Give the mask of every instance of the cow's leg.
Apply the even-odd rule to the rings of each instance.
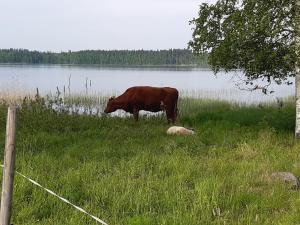
[[[178,107],[174,108],[173,112],[174,110],[174,113],[172,119],[173,125],[175,123],[178,115],[178,108],[176,108]]]
[[[172,109],[171,111],[168,107],[166,110],[166,115],[168,123],[169,124],[172,122],[174,125],[173,114]]]
[[[136,108],[133,109],[133,114],[135,121],[138,121],[139,114],[139,110]]]
[[[176,124],[175,123],[177,116],[177,107],[167,107],[166,112],[167,118],[169,125],[172,121],[172,124]]]

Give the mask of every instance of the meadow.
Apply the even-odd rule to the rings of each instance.
[[[196,136],[167,136],[166,131],[169,126],[163,114],[153,117],[143,116],[138,123],[129,117],[102,116],[99,110],[93,113],[91,98],[76,96],[64,100],[64,104],[69,106],[80,105],[84,107],[81,113],[63,108],[54,111],[52,106],[62,105],[62,100],[58,98],[46,102],[41,98],[20,101],[21,108],[18,113],[17,154],[16,169],[78,205],[111,225],[150,225],[154,224],[175,225],[230,224],[300,224],[300,191],[289,188],[286,184],[270,179],[270,173],[278,171],[289,171],[300,177],[300,143],[294,141],[294,126],[295,110],[292,99],[284,101],[282,106],[275,103],[256,105],[238,104],[216,100],[188,98],[181,98],[179,103],[180,117],[177,124],[196,129]],[[13,223],[25,225],[51,225],[55,224],[74,225],[97,224],[94,220],[16,175],[13,200]],[[0,147],[4,148],[7,101],[2,100],[0,104]],[[105,98],[96,98],[100,101],[105,105]],[[3,159],[2,150],[0,155]]]

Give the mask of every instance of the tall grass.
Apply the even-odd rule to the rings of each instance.
[[[232,104],[228,102],[203,99],[180,98],[180,114],[178,124],[194,127],[197,135],[184,137],[166,135],[167,123],[164,117],[143,117],[137,124],[132,118],[96,116],[88,113],[71,113],[66,110],[56,111],[46,100],[34,99],[23,101],[18,115],[17,170],[31,177],[112,225],[127,224],[133,225],[172,224],[192,225],[207,224],[296,224],[300,221],[299,192],[269,178],[269,174],[275,171],[290,171],[300,176],[299,151],[300,145],[294,141],[293,135],[295,111],[292,103],[285,101],[282,107],[276,103],[257,106]],[[14,191],[13,224],[41,224],[45,225],[60,224],[96,224],[93,220],[79,212],[16,175]],[[92,106],[102,101],[105,105],[105,97],[83,99],[76,96],[60,103]],[[6,106],[0,103],[0,145],[3,149],[4,145]],[[55,104],[59,104],[59,99],[52,99]]]

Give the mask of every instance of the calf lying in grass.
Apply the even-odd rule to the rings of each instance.
[[[193,135],[196,133],[193,130],[189,129],[179,126],[174,126],[170,127],[167,131],[167,134],[172,135],[176,134],[177,135]]]

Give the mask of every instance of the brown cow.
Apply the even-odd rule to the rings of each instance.
[[[103,111],[106,113],[110,113],[116,111],[117,109],[121,109],[134,115],[135,120],[137,121],[139,114],[139,110],[152,111],[150,112],[166,111],[167,118],[168,122],[173,122],[174,124],[176,119],[178,110],[177,107],[178,93],[177,89],[168,87],[164,87],[160,88],[159,87],[139,86],[135,86],[137,87],[132,87],[128,89],[121,95],[115,98],[113,97],[109,99],[106,109]]]

